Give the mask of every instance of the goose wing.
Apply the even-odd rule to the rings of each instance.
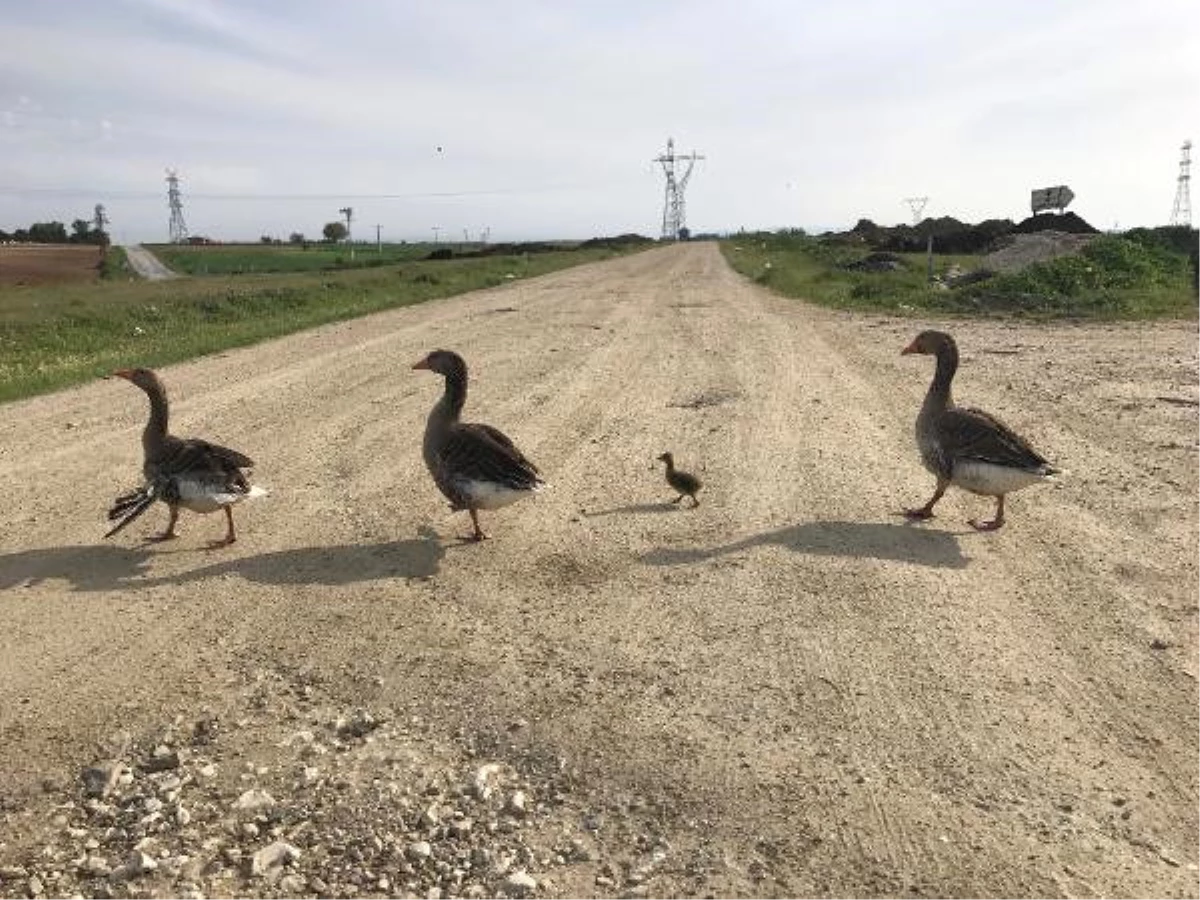
[[[531,490],[541,482],[537,469],[515,446],[509,438],[497,429],[486,425],[464,423],[451,427],[437,456],[438,467],[448,479],[491,483],[515,490]]]
[[[953,461],[969,460],[1018,469],[1049,472],[1053,471],[1048,461],[1031,446],[1027,440],[1015,432],[993,415],[974,408],[952,408],[944,412],[937,423],[942,452]]]

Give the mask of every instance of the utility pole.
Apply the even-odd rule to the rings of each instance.
[[[675,155],[673,139],[669,137],[666,153],[657,157],[653,161],[662,165],[666,179],[661,238],[668,240],[677,240],[687,237],[684,192],[693,170],[695,161],[706,158],[693,152],[689,155]],[[687,166],[682,175],[677,177],[675,164],[687,162]]]
[[[1169,225],[1176,226],[1191,226],[1190,175],[1190,152],[1192,144],[1190,140],[1186,140],[1181,149],[1182,153],[1177,181],[1177,190]]]
[[[339,208],[339,212],[345,216],[347,233],[346,240],[350,248],[350,259],[352,263],[355,257],[351,226],[352,222],[353,211],[352,207]]]
[[[922,213],[930,198],[926,196],[905,198],[904,202],[909,206],[912,212],[914,229],[919,227],[922,217]],[[933,241],[932,230],[927,236],[927,280],[933,282]]]
[[[169,227],[169,239],[171,243],[183,243],[187,241],[188,235],[188,230],[183,217],[181,196],[179,186],[179,180],[176,170],[168,169],[166,179],[168,186],[168,201],[170,214]]]
[[[435,245],[439,243],[439,236],[440,226],[432,226],[432,230],[434,235],[434,243]]]
[[[382,226],[379,224],[376,225],[377,239],[377,253],[381,255],[382,253],[381,230]]]
[[[95,231],[99,234],[104,235],[103,239],[103,243],[109,243],[105,227],[110,222],[103,204],[96,204],[94,208],[93,226]]]

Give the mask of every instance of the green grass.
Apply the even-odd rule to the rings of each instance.
[[[384,244],[378,253],[375,245],[355,245],[352,260],[349,246],[311,243],[307,250],[301,245],[244,244],[184,246],[169,244],[147,246],[163,263],[178,273],[203,276],[216,275],[332,271],[356,268],[371,268],[420,260],[435,248],[433,244]]]
[[[611,249],[598,248],[515,256],[443,261],[409,262],[402,265],[331,273],[225,276],[152,282],[107,280],[95,284],[0,289],[0,403],[74,384],[124,366],[159,366],[298,331],[309,327],[446,296],[526,278],[618,255]]]
[[[1167,248],[1117,236],[1099,236],[1079,255],[1033,265],[1015,274],[995,276],[947,290],[927,283],[925,254],[900,254],[904,268],[891,272],[851,272],[842,267],[867,255],[866,248],[794,234],[751,234],[722,242],[722,252],[735,270],[778,293],[841,309],[898,313],[983,314],[1102,318],[1196,317],[1197,303],[1187,256]],[[980,268],[981,256],[943,256],[934,254],[934,273],[943,276],[952,265],[968,271]]]
[[[105,255],[100,267],[100,278],[108,280],[134,280],[139,277],[129,263],[125,249],[119,246],[108,245],[105,251]]]

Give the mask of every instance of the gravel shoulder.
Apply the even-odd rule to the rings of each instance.
[[[1197,896],[1197,323],[1046,325],[856,317],[774,297],[730,272],[711,243],[670,247],[324,328],[164,370],[175,428],[248,452],[271,496],[238,509],[239,542],[224,552],[204,549],[223,521],[186,515],[172,546],[139,544],[166,516],[157,509],[112,542],[102,541],[106,503],[138,477],[145,398],[125,382],[106,382],[0,407],[0,466],[10,477],[0,550],[0,896],[56,895],[589,896],[814,895]],[[919,328],[940,325],[954,333],[964,354],[955,398],[997,413],[1071,474],[1058,484],[1012,495],[1004,530],[980,536],[963,524],[991,504],[953,491],[928,525],[908,525],[895,512],[927,499],[933,483],[917,462],[911,425],[932,373],[930,360],[898,355]],[[537,498],[483,517],[493,541],[463,545],[467,517],[449,512],[420,462],[420,436],[441,381],[409,366],[435,346],[460,350],[473,370],[467,417],[502,427],[543,470],[550,484]],[[675,506],[653,458],[666,449],[706,481],[699,509]]]

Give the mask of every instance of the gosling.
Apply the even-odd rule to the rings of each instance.
[[[691,497],[693,508],[700,505],[696,495],[702,486],[701,480],[695,475],[675,468],[672,452],[665,452],[656,458],[666,464],[666,470],[665,474],[667,483],[680,494],[672,503],[679,503],[686,496]]]

